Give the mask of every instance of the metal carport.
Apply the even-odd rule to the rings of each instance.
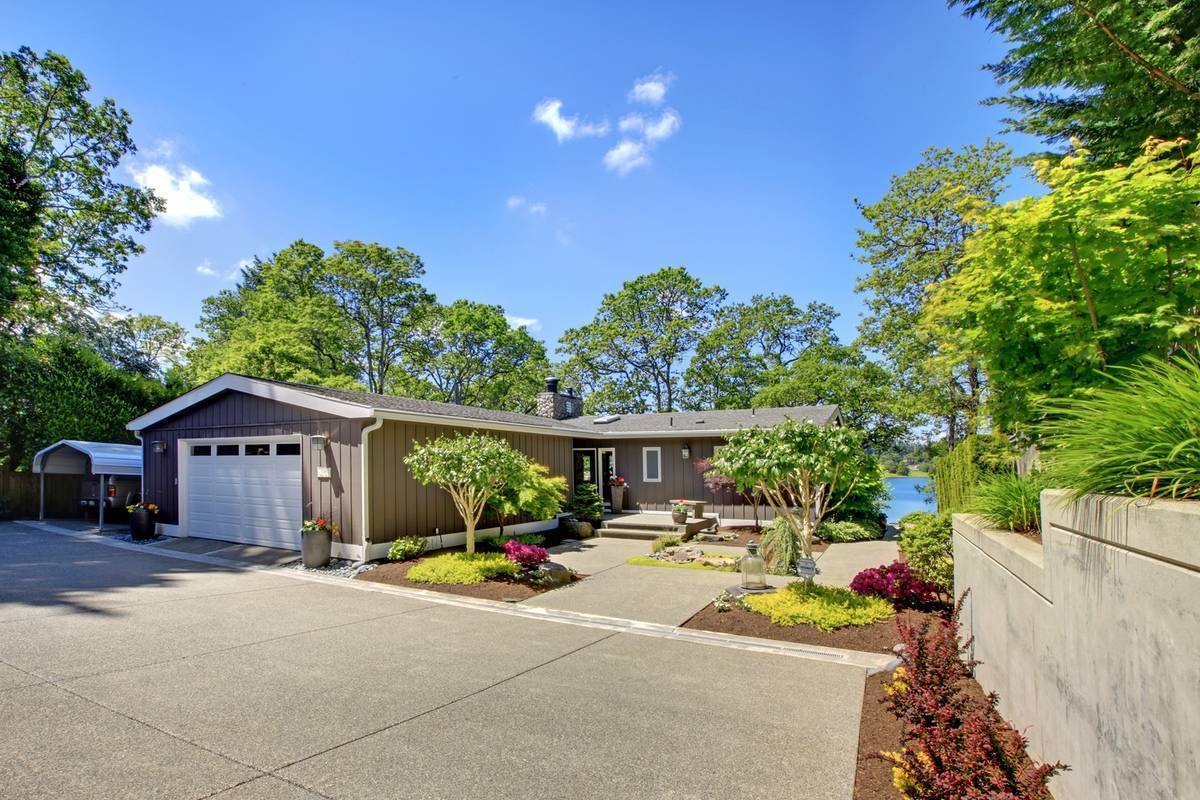
[[[62,440],[35,453],[32,462],[32,471],[39,476],[39,519],[45,519],[45,474],[74,474],[98,476],[100,489],[97,498],[99,528],[104,529],[105,488],[108,476],[142,476],[142,447],[134,445],[74,440]]]

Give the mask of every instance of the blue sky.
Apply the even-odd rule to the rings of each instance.
[[[862,306],[852,287],[861,268],[851,257],[858,219],[852,198],[874,199],[928,147],[977,143],[1000,130],[1000,111],[978,105],[996,87],[979,66],[1001,54],[1003,42],[936,0],[854,3],[560,3],[282,4],[125,5],[9,3],[0,45],[61,51],[90,78],[96,93],[113,97],[132,114],[141,152],[126,174],[168,191],[168,215],[145,237],[146,251],[124,274],[118,300],[135,310],[195,325],[203,297],[234,284],[227,278],[245,258],[268,255],[300,237],[327,247],[339,239],[374,240],[411,249],[428,265],[427,285],[445,302],[461,297],[502,305],[511,316],[537,320],[532,327],[553,346],[563,329],[589,320],[602,295],[640,273],[679,264],[741,299],[768,291],[828,302],[843,312],[838,331],[850,339]]]

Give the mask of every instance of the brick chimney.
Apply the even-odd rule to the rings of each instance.
[[[574,389],[569,388],[563,393],[559,392],[559,380],[556,376],[546,377],[545,390],[537,395],[536,415],[557,420],[573,418],[581,416],[583,411],[582,397],[577,395]]]

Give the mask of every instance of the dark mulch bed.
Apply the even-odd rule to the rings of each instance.
[[[383,563],[375,569],[356,575],[357,580],[369,581],[410,588],[442,592],[456,595],[503,601],[518,601],[527,599],[550,590],[550,587],[542,587],[518,581],[489,580],[478,584],[458,585],[422,583],[408,580],[406,576],[409,569],[417,563],[416,561]]]
[[[719,612],[710,604],[684,623],[683,627],[761,638],[871,652],[890,652],[899,641],[895,628],[895,620],[904,619],[916,626],[932,612],[909,610],[901,611],[893,619],[866,626],[848,627],[829,632],[807,625],[785,626],[777,625],[764,615],[734,607],[726,612]]]
[[[894,752],[901,750],[903,729],[899,719],[892,714],[884,704],[886,697],[883,687],[891,678],[891,673],[886,672],[866,678],[859,735],[858,754],[853,800],[897,800],[901,796],[893,786],[891,765],[877,756],[882,751]]]

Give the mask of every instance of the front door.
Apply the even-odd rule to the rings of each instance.
[[[586,483],[597,484],[598,480],[597,472],[596,451],[592,449],[577,449],[573,451],[574,465],[574,483],[576,487]]]
[[[604,502],[611,508],[611,490],[610,479],[616,475],[615,462],[615,450],[611,448],[607,448],[598,450],[600,468],[599,469],[599,478],[601,482],[601,491]]]

